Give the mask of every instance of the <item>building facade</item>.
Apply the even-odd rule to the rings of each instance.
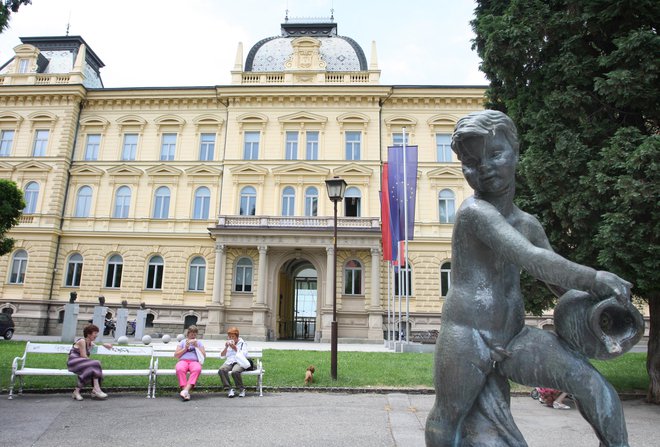
[[[406,142],[419,148],[414,240],[409,243],[409,307],[411,330],[436,329],[450,279],[451,235],[454,212],[471,191],[449,146],[451,130],[460,117],[483,108],[484,87],[380,85],[375,43],[368,59],[355,40],[338,35],[335,21],[285,21],[281,35],[258,41],[245,56],[239,43],[230,85],[188,88],[104,88],[99,74],[103,64],[80,36],[25,38],[13,58],[0,68],[0,178],[11,179],[24,191],[27,205],[20,222],[9,234],[16,240],[14,251],[0,258],[0,310],[13,313],[19,333],[59,333],[63,308],[72,292],[77,292],[81,325],[90,319],[98,297],[103,295],[112,313],[124,299],[132,310],[146,302],[152,333],[178,333],[195,322],[208,337],[220,337],[229,326],[238,326],[249,339],[304,339],[329,341],[333,298],[333,205],[326,195],[325,180],[339,175],[348,183],[345,199],[339,204],[336,295],[339,340],[382,341],[387,319],[389,268],[382,258],[379,191],[382,165],[387,161],[387,147]]]

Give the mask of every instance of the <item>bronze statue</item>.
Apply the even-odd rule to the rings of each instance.
[[[630,303],[630,283],[611,273],[574,263],[553,252],[545,233],[538,220],[514,206],[515,172],[518,160],[518,139],[516,127],[508,116],[500,112],[489,110],[468,115],[457,123],[452,139],[452,147],[461,162],[465,177],[475,194],[463,202],[456,216],[452,239],[452,285],[442,310],[442,322],[435,352],[435,403],[428,416],[426,428],[426,445],[440,447],[487,446],[527,446],[511,415],[509,379],[524,385],[549,387],[572,393],[583,416],[591,424],[603,446],[628,446],[627,433],[621,405],[615,390],[587,360],[588,352],[619,354],[634,344],[643,332],[643,321]],[[576,299],[587,304],[589,309],[578,312],[577,322],[563,316],[557,324],[567,329],[559,336],[552,332],[525,326],[525,313],[520,287],[520,268],[550,285],[553,292],[566,295],[559,301],[571,316],[577,312]],[[577,327],[584,325],[595,329],[598,334],[572,337]],[[613,323],[600,328],[598,321],[604,314],[610,316]],[[595,350],[580,345],[586,344],[599,345]]]
[[[104,296],[100,296],[99,295],[98,300],[100,306],[104,306],[105,302],[105,298]]]
[[[72,291],[71,293],[70,291],[69,303],[75,303],[75,302],[77,298],[77,293],[76,291]]]

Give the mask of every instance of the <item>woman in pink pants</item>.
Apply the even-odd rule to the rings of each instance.
[[[198,329],[195,325],[191,325],[187,330],[186,338],[179,343],[175,352],[175,357],[179,359],[176,365],[176,373],[181,389],[180,395],[184,402],[190,400],[190,390],[194,387],[202,369],[202,364],[206,356],[205,349],[201,341],[197,340]],[[190,373],[188,378],[187,373]]]

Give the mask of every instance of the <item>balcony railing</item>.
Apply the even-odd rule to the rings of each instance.
[[[334,225],[333,217],[329,216],[310,217],[268,216],[232,216],[219,216],[218,226],[229,228],[233,227],[238,228],[242,227],[265,228],[304,228],[331,229]],[[353,229],[380,229],[379,219],[371,217],[338,217],[338,228]]]

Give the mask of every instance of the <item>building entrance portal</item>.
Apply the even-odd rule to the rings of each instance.
[[[317,273],[312,264],[305,260],[298,259],[286,263],[280,274],[279,332],[278,339],[303,340],[314,340],[316,331],[318,296],[317,291]]]

